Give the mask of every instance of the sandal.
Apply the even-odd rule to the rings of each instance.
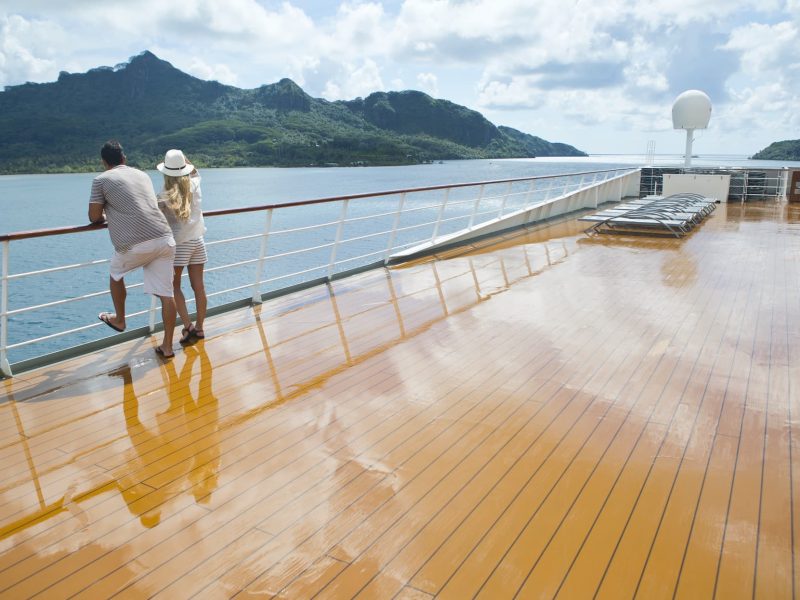
[[[116,318],[114,314],[106,312],[98,314],[98,319],[104,323],[109,327],[118,332],[125,332],[125,327],[120,328],[112,323],[111,320],[112,317]]]
[[[201,340],[205,338],[204,332],[202,329],[198,329],[194,328],[192,333],[193,337],[199,340]]]
[[[174,353],[167,355],[164,351],[160,346],[159,346],[155,348],[155,353],[163,360],[168,360],[174,358],[175,354]]]
[[[191,325],[187,328],[183,328],[181,333],[182,333],[179,343],[183,345],[189,344],[195,335],[197,331],[193,325]]]

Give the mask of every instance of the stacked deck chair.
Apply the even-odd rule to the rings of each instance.
[[[716,199],[692,193],[681,193],[668,196],[650,196],[630,201],[579,219],[594,223],[585,231],[589,234],[604,233],[659,235],[682,237],[688,233],[716,208]]]

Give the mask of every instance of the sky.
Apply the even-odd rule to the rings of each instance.
[[[116,66],[147,49],[190,75],[249,89],[290,77],[312,96],[331,100],[350,99],[378,91],[416,89],[479,111],[496,125],[506,125],[553,142],[565,142],[591,154],[644,154],[651,140],[657,154],[681,154],[686,133],[672,129],[671,104],[685,90],[700,89],[712,99],[712,117],[707,129],[695,132],[694,153],[750,155],[775,141],[800,138],[800,0],[303,0],[143,0],[133,1],[55,0],[4,0],[0,5],[0,86],[55,81],[61,71],[76,73],[100,66]]]

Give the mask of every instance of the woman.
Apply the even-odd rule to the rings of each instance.
[[[203,235],[206,231],[201,208],[202,195],[200,185],[201,179],[196,169],[185,157],[181,150],[172,149],[166,152],[164,162],[157,165],[157,170],[164,174],[164,188],[159,194],[159,205],[171,226],[176,244],[173,281],[174,295],[177,311],[183,323],[182,335],[179,341],[184,345],[205,337],[203,328],[207,305],[207,298],[203,280],[204,264],[208,261]],[[181,278],[184,266],[188,268],[189,281],[195,295],[196,307],[196,321],[192,324],[181,288]]]

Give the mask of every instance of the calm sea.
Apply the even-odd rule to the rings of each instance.
[[[615,155],[568,159],[564,158],[456,161],[414,166],[354,168],[264,168],[206,169],[202,171],[204,210],[269,204],[366,192],[375,192],[432,185],[482,181],[576,172],[642,164],[644,157]],[[0,175],[0,234],[83,224],[87,222],[88,196],[94,174]],[[113,253],[106,231],[65,235],[11,243],[9,256],[11,274],[108,258]],[[107,290],[107,264],[11,281],[9,289],[10,310]],[[92,323],[99,311],[112,309],[109,297],[99,295],[95,298],[13,315],[9,323],[9,344]],[[62,338],[12,349],[8,356],[12,363],[111,334],[106,328],[95,328]],[[263,217],[248,216],[208,219],[206,240],[210,242],[260,231]],[[214,246],[208,267],[257,257],[258,239],[246,243]],[[295,211],[308,221],[335,221],[338,214],[333,206],[320,205]],[[694,164],[785,166],[765,161],[747,161],[742,157],[701,157]],[[234,270],[208,273],[209,289],[227,289],[236,283]],[[128,313],[149,308],[149,299],[137,290],[130,290],[127,309]],[[299,234],[279,250],[313,245]],[[657,164],[681,165],[680,156],[657,157]],[[235,299],[230,294],[212,299],[210,304],[215,305]],[[154,170],[150,174],[157,191],[161,185],[161,175]],[[277,228],[293,226],[290,218],[273,224]],[[146,321],[141,317],[128,323],[130,327],[143,326]],[[301,270],[303,265],[296,262],[286,267]],[[130,284],[141,280],[133,276],[125,279]],[[355,230],[348,233],[351,238],[359,234]],[[270,242],[270,251],[278,251]],[[246,289],[238,297],[247,297]]]

